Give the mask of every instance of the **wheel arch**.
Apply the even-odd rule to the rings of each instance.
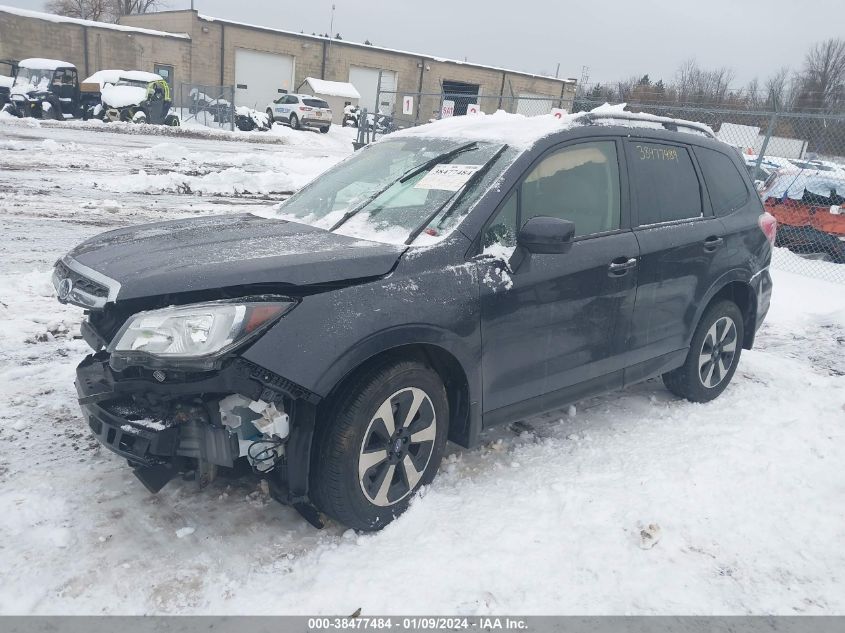
[[[742,271],[734,271],[724,276],[713,286],[699,306],[695,322],[698,323],[707,309],[716,302],[727,299],[735,303],[743,314],[743,349],[752,349],[756,331],[757,303],[757,295],[746,274]]]
[[[349,381],[354,380],[362,373],[392,359],[401,360],[415,359],[431,367],[440,377],[446,389],[450,412],[449,439],[463,446],[470,447],[479,433],[481,423],[479,402],[480,376],[470,361],[470,356],[454,344],[450,345],[438,340],[435,334],[442,339],[442,332],[417,333],[392,331],[387,335],[366,339],[338,359],[323,376],[317,389],[318,393],[328,393],[324,401],[327,405]]]

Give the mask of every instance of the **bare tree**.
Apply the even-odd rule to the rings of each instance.
[[[109,19],[111,14],[110,0],[50,0],[46,5],[47,11],[55,14],[64,16],[97,21],[103,21]]]
[[[111,0],[115,21],[122,16],[147,13],[152,12],[161,7],[163,4],[162,0]]]
[[[803,70],[801,74],[801,93],[798,99],[801,106],[822,110],[833,110],[845,104],[845,39],[838,38],[831,39],[815,44],[806,55]]]
[[[787,67],[782,67],[773,75],[768,78],[765,83],[766,101],[766,105],[774,110],[783,111],[788,109],[791,105],[791,100],[792,86],[790,80],[791,70]]]

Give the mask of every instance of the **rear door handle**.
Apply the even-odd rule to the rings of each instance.
[[[625,275],[629,270],[635,268],[637,265],[637,258],[632,258],[620,257],[613,260],[608,267],[608,274],[612,277],[617,277]]]
[[[705,251],[710,252],[714,251],[723,245],[724,239],[720,237],[716,236],[711,236],[706,239],[703,243]]]

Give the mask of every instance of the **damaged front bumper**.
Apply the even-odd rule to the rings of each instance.
[[[218,467],[234,468],[238,459],[245,458],[256,472],[268,480],[272,495],[281,502],[295,506],[311,521],[313,513],[308,500],[308,482],[311,442],[319,397],[291,382],[243,359],[233,358],[218,370],[198,373],[132,368],[118,372],[111,368],[107,352],[99,352],[85,358],[77,369],[76,386],[80,405],[91,431],[105,447],[128,460],[138,477],[151,492],[156,492],[178,474],[194,471],[202,486],[213,479]]]

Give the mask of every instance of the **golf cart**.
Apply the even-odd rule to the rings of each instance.
[[[179,116],[170,112],[172,102],[170,86],[160,75],[142,71],[127,71],[121,73],[119,80],[114,84],[107,83],[101,87],[101,95],[103,110],[103,120],[111,122],[118,121],[180,126]]]
[[[3,106],[3,110],[19,117],[33,117],[62,120],[81,116],[79,80],[76,67],[72,64],[64,61],[38,58],[30,58],[19,62],[10,90],[9,101]]]

